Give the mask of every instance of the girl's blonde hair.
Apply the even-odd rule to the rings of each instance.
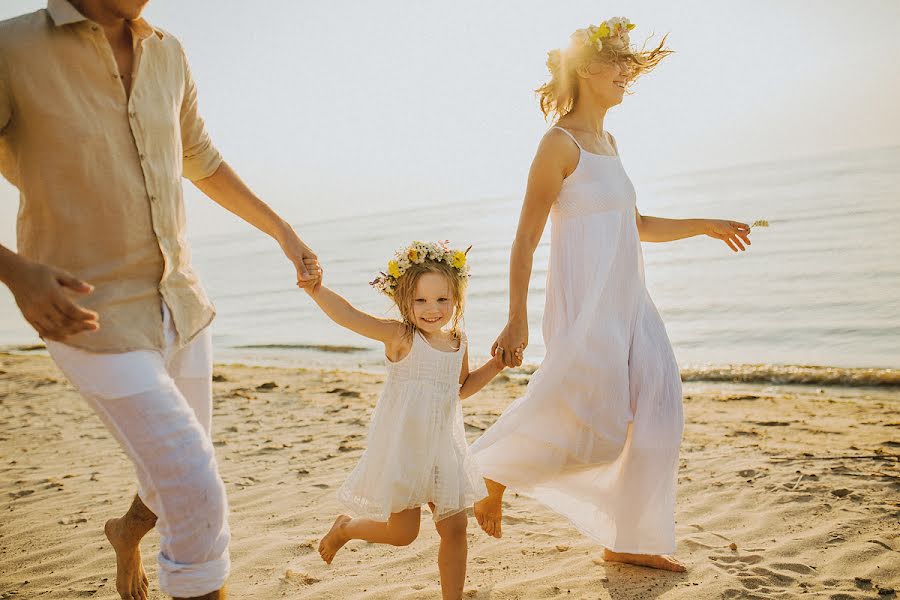
[[[436,273],[444,276],[448,283],[454,306],[454,313],[450,322],[451,326],[450,331],[454,337],[461,338],[461,327],[465,305],[465,294],[467,286],[467,279],[459,276],[458,270],[444,262],[427,259],[423,262],[411,265],[398,279],[392,297],[400,313],[408,335],[412,336],[417,329],[413,309],[417,284],[422,275],[426,273]]]
[[[603,40],[602,49],[597,49],[596,45],[583,43],[574,33],[567,48],[553,50],[548,53],[547,66],[551,76],[548,81],[535,90],[538,96],[541,110],[546,120],[552,116],[554,121],[570,112],[577,104],[579,91],[577,70],[594,62],[623,65],[628,77],[628,87],[639,77],[651,71],[672,51],[665,47],[666,34],[655,48],[646,51],[646,46],[639,49],[629,44],[627,36],[623,38],[614,36]]]

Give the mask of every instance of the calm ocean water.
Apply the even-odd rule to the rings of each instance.
[[[778,364],[900,369],[900,147],[746,166],[637,182],[639,208],[646,214],[674,217],[704,216],[744,220],[768,219],[771,228],[754,230],[750,251],[735,255],[723,243],[705,237],[664,244],[644,244],[647,284],[663,318],[682,368],[700,370],[734,364],[753,364],[757,370],[777,369]],[[195,223],[192,232],[194,263],[219,311],[213,332],[217,360],[302,365],[375,366],[383,360],[376,344],[332,324],[295,285],[292,269],[273,242],[256,232],[222,235],[202,235]],[[317,252],[326,268],[326,283],[360,308],[379,315],[391,315],[389,303],[366,284],[382,268],[394,249],[414,239],[448,239],[458,246],[474,245],[469,255],[472,272],[466,320],[473,355],[485,355],[505,322],[507,301],[507,263],[521,199],[497,198],[297,225],[301,234]],[[544,351],[540,334],[549,240],[546,234],[536,254],[529,305],[531,338],[525,362],[539,363]],[[27,343],[27,331],[13,310],[0,315],[0,344]]]

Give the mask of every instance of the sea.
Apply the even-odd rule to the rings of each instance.
[[[652,216],[726,218],[750,223],[764,218],[770,227],[753,229],[747,252],[733,253],[723,242],[703,236],[669,243],[643,243],[647,285],[665,323],[685,378],[782,382],[900,384],[900,146],[665,176],[636,181],[639,211]],[[389,301],[367,284],[385,267],[394,250],[414,240],[450,240],[455,247],[468,248],[471,273],[465,318],[473,364],[484,357],[506,322],[509,256],[521,205],[521,197],[466,198],[449,204],[412,206],[402,210],[380,211],[375,205],[357,216],[328,219],[306,218],[295,227],[318,255],[326,271],[325,283],[361,309],[378,316],[396,316]],[[384,361],[381,345],[334,325],[295,284],[295,271],[272,240],[254,230],[222,233],[204,231],[202,224],[190,224],[193,263],[217,309],[213,338],[216,361],[288,366],[379,370]],[[550,240],[547,232],[536,251],[529,300],[530,343],[524,360],[534,368],[544,356],[541,323]],[[27,327],[8,295],[0,301],[0,349],[25,351],[40,341]]]

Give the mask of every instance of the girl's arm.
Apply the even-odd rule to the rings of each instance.
[[[403,337],[405,330],[403,324],[395,320],[378,318],[358,310],[338,294],[323,285],[316,289],[306,288],[307,293],[317,304],[335,323],[371,339],[377,340],[389,345]]]
[[[723,241],[734,251],[745,250],[744,244],[750,245],[749,235],[750,227],[744,223],[726,220],[702,219],[672,219],[641,215],[635,208],[635,219],[641,241],[652,242],[664,242],[677,240],[700,235],[706,235]]]
[[[460,392],[460,399],[465,399],[475,394],[485,386],[505,368],[501,355],[499,354],[493,357],[486,363],[474,371],[469,372],[468,365],[468,347],[463,358],[460,380],[461,385]]]

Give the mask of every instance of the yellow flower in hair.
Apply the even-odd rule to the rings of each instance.
[[[629,31],[633,30],[636,26],[636,25],[632,23],[628,23],[627,28],[628,32]]]
[[[607,23],[603,22],[598,29],[598,36],[600,39],[609,37],[610,33],[610,29]]]
[[[400,270],[399,265],[397,261],[391,260],[388,264],[388,271],[391,276],[397,279],[401,274]]]
[[[451,262],[451,266],[456,269],[461,269],[465,266],[467,258],[465,252],[459,250],[453,254]]]
[[[408,258],[413,262],[417,262],[418,260],[418,253],[416,249],[411,248],[408,252]]]

